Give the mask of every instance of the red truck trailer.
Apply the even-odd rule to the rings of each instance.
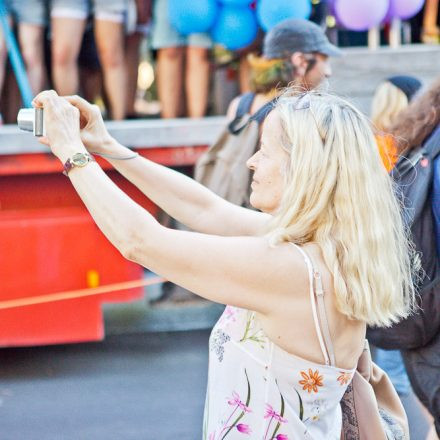
[[[100,340],[105,336],[101,308],[102,302],[120,302],[138,299],[144,295],[144,289],[139,287],[97,295],[88,295],[101,287],[110,287],[126,282],[143,279],[143,268],[124,259],[98,229],[66,177],[58,160],[30,134],[20,132],[16,126],[2,126],[0,130],[0,346],[40,345]],[[171,167],[192,167],[199,156],[216,138],[225,124],[223,116],[195,120],[153,120],[110,122],[107,129],[123,144],[133,148],[146,158]],[[97,159],[113,181],[135,200],[156,216],[158,208],[133,186],[111,168],[106,161]],[[62,300],[50,300],[51,295],[67,296],[72,291],[74,298]],[[19,299],[29,302],[45,299],[39,304],[17,305]]]

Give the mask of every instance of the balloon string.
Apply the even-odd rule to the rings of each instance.
[[[67,291],[31,297],[27,297],[4,301],[0,301],[0,309],[7,309],[20,307],[51,302],[103,294],[123,290],[127,290],[161,283],[167,280],[161,277],[152,277],[144,279],[118,283],[106,285],[94,288],[90,288]]]

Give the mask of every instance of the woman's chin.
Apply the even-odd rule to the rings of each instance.
[[[253,194],[251,194],[250,199],[250,204],[252,207],[253,208],[260,211],[265,212],[265,209],[264,204],[259,203],[259,201],[257,197],[253,196]]]

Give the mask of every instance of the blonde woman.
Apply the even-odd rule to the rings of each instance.
[[[398,158],[396,146],[393,137],[388,134],[392,124],[396,122],[398,116],[403,110],[407,108],[410,101],[421,87],[421,82],[415,77],[403,75],[399,75],[388,78],[377,87],[374,94],[372,102],[371,115],[372,121],[378,133],[377,137],[379,150],[382,160],[388,171],[391,171]]]
[[[44,107],[47,138],[43,139],[64,165],[65,171],[99,227],[124,256],[207,299],[228,305],[210,337],[210,365],[204,424],[204,439],[240,439],[244,433],[255,439],[340,439],[342,422],[340,401],[350,382],[362,348],[367,324],[387,326],[410,314],[414,299],[409,248],[390,179],[380,161],[372,131],[365,117],[346,101],[333,96],[309,93],[296,97],[282,96],[264,123],[260,149],[247,162],[253,173],[251,203],[259,212],[232,205],[189,178],[137,155],[110,137],[105,128],[98,109],[77,97],[63,98],[48,90],[36,96],[35,105]],[[91,157],[89,152],[99,153],[165,211],[197,232],[178,231],[165,228],[116,186]]]

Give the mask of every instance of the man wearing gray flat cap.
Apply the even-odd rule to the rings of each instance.
[[[340,56],[342,51],[329,42],[322,28],[314,23],[306,20],[296,19],[286,19],[278,24],[267,33],[264,40],[263,51],[263,56],[266,60],[283,59],[292,64],[292,80],[308,89],[316,88],[323,80],[331,75],[331,69],[328,63],[329,56]]]
[[[278,94],[280,89],[289,85],[294,85],[301,89],[308,90],[316,88],[327,78],[331,76],[331,69],[329,63],[329,56],[341,56],[342,52],[335,46],[330,43],[322,28],[311,21],[300,19],[286,19],[276,25],[265,36],[263,46],[262,56],[249,55],[248,59],[251,69],[251,81],[253,90],[255,94],[249,113],[253,114],[266,103],[273,99]],[[230,120],[235,117],[240,97],[236,97],[231,103],[227,113]]]

